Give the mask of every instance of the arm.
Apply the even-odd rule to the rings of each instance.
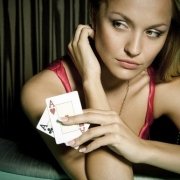
[[[92,124],[98,124],[102,125],[92,128],[74,141],[72,146],[80,146],[91,140],[91,142],[80,149],[80,151],[88,154],[95,151],[102,147],[107,146],[113,151],[120,157],[122,156],[131,162],[136,163],[143,163],[151,165],[177,173],[180,173],[180,149],[179,145],[175,145],[156,141],[144,140],[140,138],[125,125],[120,119],[118,115],[111,111],[93,110],[85,110],[83,115],[74,116],[64,121],[62,118],[62,122],[69,125],[79,123],[85,123],[89,122]]]
[[[180,146],[156,141],[144,140],[138,137],[120,120],[118,115],[108,111],[107,112],[94,110],[86,110],[83,116],[78,116],[70,118],[66,123],[69,124],[88,122],[96,124],[98,122],[101,126],[95,128],[84,134],[74,142],[75,146],[83,144],[90,140],[94,140],[84,148],[81,149],[82,152],[87,153],[91,152],[96,149],[103,146],[107,146],[111,149],[118,154],[123,156],[131,162],[138,163],[143,163],[151,165],[177,173],[180,173]],[[180,105],[180,79],[169,84],[162,85],[157,88],[155,99],[155,118],[163,114],[167,114],[171,118],[178,128],[180,127],[180,113],[179,109]],[[109,121],[105,121],[104,119],[108,119],[109,117]],[[168,88],[168,94],[166,93]]]
[[[179,130],[180,128],[180,113],[179,109],[180,105],[180,78],[177,78],[177,79],[165,84],[161,84],[157,86],[156,90],[155,99],[155,112],[154,112],[157,117],[163,114],[166,114],[174,123],[177,127]],[[179,173],[180,173],[180,146],[171,144],[164,143],[152,141],[147,141],[147,148],[145,151],[145,156],[146,158],[142,161],[145,163],[160,167],[161,168]]]
[[[34,127],[36,127],[37,124],[45,108],[45,99],[48,97],[55,96],[60,94],[65,93],[64,87],[63,86],[60,82],[56,75],[52,72],[48,70],[45,70],[40,73],[36,75],[27,82],[24,86],[22,90],[21,97],[22,106],[27,116]],[[87,180],[85,173],[84,164],[85,160],[84,159],[84,155],[73,149],[62,144],[61,145],[57,145],[52,137],[38,131],[40,134],[42,138],[50,150],[60,166],[61,166],[70,177],[71,179],[86,180]]]
[[[86,106],[91,108],[109,110],[110,108],[104,91],[101,82],[101,71],[99,63],[96,56],[91,47],[90,44],[89,38],[94,38],[94,31],[91,27],[84,25],[79,25],[76,31],[74,38],[69,44],[68,46],[70,54],[75,65],[77,69],[78,70],[82,80],[83,88],[86,100]]]
[[[143,152],[144,152],[143,155],[141,162],[142,163],[148,164],[151,165],[167,170],[177,173],[180,173],[180,146],[178,145],[171,144],[154,141],[146,141],[145,144]]]
[[[80,25],[76,31],[75,37],[73,41],[69,45],[69,49],[74,62],[82,78],[83,87],[86,100],[86,104],[88,108],[105,110],[109,110],[111,109],[108,102],[107,98],[101,83],[101,71],[99,63],[96,57],[89,44],[88,37],[94,38],[94,31],[90,27]],[[86,167],[86,174],[89,179],[119,179],[120,177],[125,180],[126,179],[132,179],[132,170],[129,162],[111,151],[107,148],[101,148],[86,155],[86,159],[85,163]]]
[[[123,157],[119,156],[111,151],[106,147],[102,147],[90,153],[86,154],[86,166],[87,171],[86,171],[88,179],[119,179],[120,177],[125,180],[126,179],[131,179],[133,175],[130,163],[126,160]],[[88,107],[95,109],[107,110],[111,110],[109,105],[105,94],[102,86],[99,79],[96,78],[96,80],[94,79],[91,84],[91,82],[87,83],[89,82],[84,83],[84,90],[86,97],[86,101],[88,105]]]

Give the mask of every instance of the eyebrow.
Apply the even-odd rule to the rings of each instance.
[[[130,18],[123,14],[119,12],[110,12],[110,14],[113,14],[121,16],[121,17],[134,26],[134,24],[132,20]],[[163,26],[169,27],[169,25],[165,23],[159,23],[155,24],[149,27],[150,28],[154,28],[158,27]]]

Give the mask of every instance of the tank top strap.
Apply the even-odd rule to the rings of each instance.
[[[62,59],[58,59],[54,61],[47,69],[52,70],[54,73],[55,71],[55,73],[61,81],[66,91],[67,92],[71,92],[72,90],[67,74],[63,64]]]
[[[139,138],[140,137],[144,139],[150,138],[149,137],[150,126],[152,125],[152,124],[154,120],[153,111],[154,100],[155,88],[155,73],[153,69],[154,68],[148,68],[148,73],[150,78],[149,89],[149,93],[148,100],[147,109],[145,121],[144,125],[141,129],[139,134]]]

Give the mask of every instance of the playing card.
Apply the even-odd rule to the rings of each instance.
[[[62,94],[58,96],[51,97],[46,99],[47,109],[48,107],[49,116],[51,120],[52,128],[53,126],[54,136],[57,144],[65,143],[70,141],[80,136],[83,132],[87,131],[89,124],[73,125],[69,126],[63,125],[60,121],[61,117],[67,116],[71,116],[75,115],[80,114],[82,113],[82,109],[78,93],[77,91],[73,91],[73,92]]]
[[[53,129],[51,123],[48,110],[47,107],[46,107],[39,121],[39,122],[36,127],[37,129],[53,137],[54,137]]]

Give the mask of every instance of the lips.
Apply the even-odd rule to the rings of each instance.
[[[141,64],[128,60],[116,59],[119,65],[123,68],[133,70],[137,69],[140,65]]]

